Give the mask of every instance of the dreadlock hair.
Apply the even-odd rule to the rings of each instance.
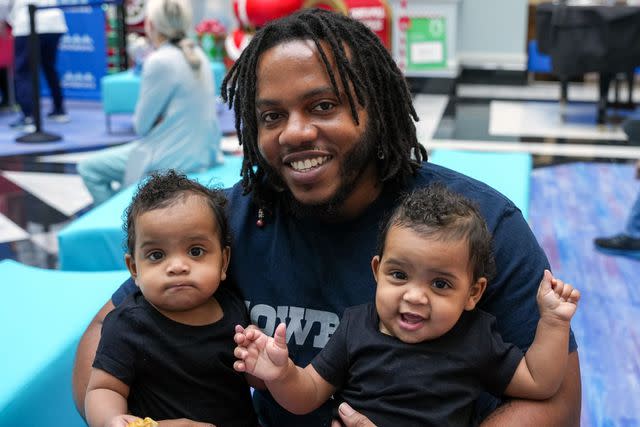
[[[155,172],[138,186],[137,190],[130,204],[124,212],[123,227],[126,237],[126,245],[125,249],[133,258],[135,249],[136,219],[143,213],[157,209],[165,208],[182,202],[187,196],[194,195],[202,198],[205,203],[210,207],[218,226],[221,247],[230,246],[231,238],[225,208],[227,201],[223,191],[206,187],[196,181],[190,179],[185,175],[170,169],[163,172]]]
[[[377,255],[382,257],[385,247],[385,241],[389,231],[394,226],[408,228],[418,233],[422,236],[440,241],[455,241],[466,240],[468,244],[469,262],[473,270],[473,282],[484,276],[489,281],[495,276],[496,268],[492,248],[492,236],[476,204],[463,196],[448,189],[440,182],[414,191],[403,198],[401,202],[384,225],[379,236]]]
[[[343,91],[348,101],[353,119],[356,124],[360,123],[356,107],[356,102],[367,109],[369,120],[379,138],[377,150],[379,154],[378,177],[380,181],[403,185],[427,157],[426,151],[417,139],[414,121],[418,119],[405,78],[390,55],[377,36],[363,24],[346,16],[321,9],[304,9],[291,15],[268,23],[257,32],[223,80],[221,90],[222,98],[235,111],[235,125],[240,143],[243,147],[244,157],[241,172],[244,194],[252,193],[253,200],[258,206],[267,208],[273,201],[273,191],[268,188],[266,177],[267,163],[259,152],[257,141],[258,131],[255,102],[256,96],[257,64],[261,55],[274,46],[291,40],[311,40],[316,46],[337,97]],[[333,71],[328,55],[332,54],[337,73]],[[320,42],[325,42],[329,47],[330,52],[326,52]]]

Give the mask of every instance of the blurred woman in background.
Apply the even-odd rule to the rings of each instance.
[[[78,164],[78,171],[97,205],[111,197],[121,187],[133,184],[151,171],[172,168],[178,169],[186,173],[202,170],[222,161],[220,146],[221,135],[216,114],[214,79],[206,54],[187,37],[193,20],[189,0],[148,0],[146,6],[145,31],[155,49],[144,61],[141,78],[141,89],[134,116],[134,128],[141,138],[131,143],[103,150]]]

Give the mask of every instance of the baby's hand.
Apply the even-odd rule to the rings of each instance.
[[[107,425],[109,427],[127,427],[130,425],[137,425],[134,423],[144,421],[140,418],[132,415],[127,414],[123,414],[112,418]]]
[[[234,364],[234,369],[240,372],[244,372],[266,381],[271,381],[276,380],[282,377],[288,367],[288,349],[286,343],[286,327],[284,323],[280,323],[277,327],[273,338],[266,335],[256,328],[247,328],[237,325],[234,340],[237,345],[234,351],[234,355],[238,360]]]
[[[563,282],[562,280],[554,278],[549,270],[545,270],[543,278],[538,289],[537,300],[541,317],[550,316],[556,319],[569,322],[575,313],[580,296],[580,292],[572,286]]]

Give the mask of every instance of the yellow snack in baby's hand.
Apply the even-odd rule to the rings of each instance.
[[[157,427],[158,423],[148,417],[143,418],[145,419],[139,419],[135,421],[131,422],[127,424],[127,427]]]

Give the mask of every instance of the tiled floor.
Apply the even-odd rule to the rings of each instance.
[[[640,159],[640,147],[628,142],[618,126],[621,117],[639,113],[610,111],[612,123],[605,126],[595,125],[596,88],[588,84],[571,84],[569,94],[570,103],[562,111],[557,101],[560,92],[556,83],[544,82],[525,86],[459,85],[451,98],[442,95],[420,94],[415,97],[416,109],[421,118],[417,125],[419,136],[428,149],[439,147],[474,150],[531,152],[534,156],[529,222],[557,273],[583,290],[583,302],[573,325],[579,342],[583,380],[583,427],[640,426],[640,363],[637,355],[640,350],[640,260],[602,255],[593,248],[592,240],[595,236],[613,233],[621,228],[634,197],[640,189],[640,181],[634,180],[631,162]],[[90,149],[117,141],[112,139],[92,140],[93,146],[82,145],[103,132],[104,122],[99,106],[81,103],[70,109],[72,124],[56,129],[62,132],[73,129],[73,143],[68,150],[30,149],[32,153],[15,156],[12,139],[4,127],[11,117],[6,113],[0,113],[0,226],[0,259],[11,258],[27,264],[50,268],[57,266],[57,231],[91,207],[91,199],[75,171],[75,165]],[[230,151],[238,148],[232,137],[224,142]],[[126,132],[128,117],[119,118],[120,128]],[[4,148],[2,139],[11,140]],[[9,155],[2,157],[3,147]]]

